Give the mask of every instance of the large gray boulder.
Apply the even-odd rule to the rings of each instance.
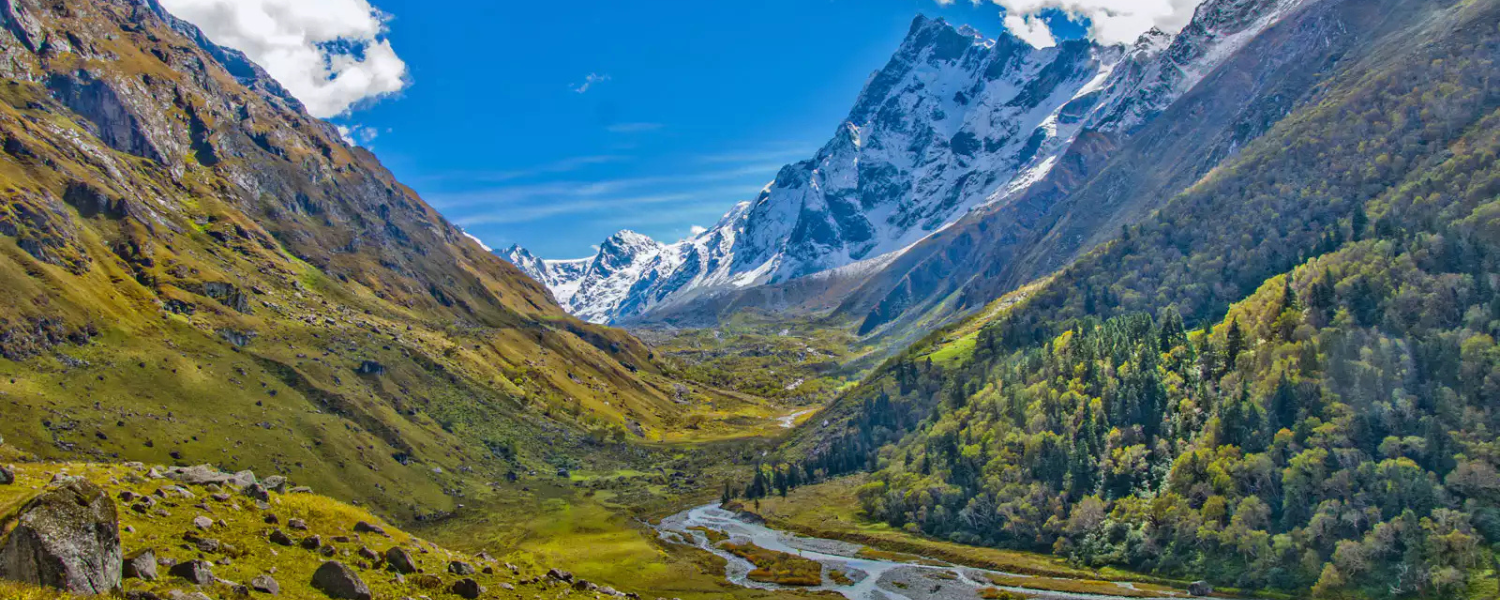
[[[1212,585],[1206,581],[1201,580],[1190,583],[1188,590],[1190,595],[1199,597],[1212,595],[1214,589]]]
[[[186,484],[197,485],[206,485],[212,483],[242,489],[257,482],[255,475],[252,471],[243,471],[232,474],[222,472],[209,465],[199,465],[188,467],[169,467],[164,475],[168,477]]]
[[[0,549],[0,578],[64,590],[79,595],[109,594],[121,589],[123,564],[118,517],[114,503],[99,486],[80,479],[72,479],[33,498],[19,510],[14,518],[0,524],[0,531],[11,530]]]
[[[371,600],[372,596],[371,591],[354,570],[346,565],[337,561],[327,561],[321,565],[313,575],[312,586],[332,598],[338,600]]]

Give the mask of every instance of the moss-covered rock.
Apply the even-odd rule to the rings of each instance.
[[[101,488],[85,480],[67,479],[29,501],[0,530],[8,529],[9,533],[0,549],[0,577],[16,581],[60,589],[79,594],[105,594],[121,589],[123,563],[118,519],[115,504]]]

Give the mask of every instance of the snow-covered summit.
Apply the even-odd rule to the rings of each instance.
[[[1282,14],[1303,0],[1208,0],[1188,27],[1176,37],[1154,29],[1132,45],[1106,46],[1075,39],[1041,50],[1008,33],[988,40],[970,28],[918,16],[890,61],[870,78],[830,141],[809,159],[783,167],[755,199],[739,203],[712,228],[674,244],[662,244],[633,232],[621,232],[602,243],[597,256],[569,261],[534,261],[521,254],[510,259],[549,287],[569,312],[594,322],[615,322],[717,293],[791,280],[900,253],[980,206],[1001,202],[1043,180],[1085,130],[1126,137],[1158,114]]]

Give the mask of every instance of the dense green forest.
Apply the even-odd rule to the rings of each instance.
[[[1037,294],[982,329],[969,358],[943,366],[926,359],[936,341],[897,357],[839,407],[842,428],[796,444],[744,490],[751,497],[837,473],[874,471],[858,498],[868,515],[907,530],[963,543],[1051,551],[1088,565],[1110,565],[1237,586],[1337,597],[1493,597],[1500,522],[1500,222],[1500,88],[1495,81],[1500,35],[1491,3],[1471,3],[1454,10],[1455,26],[1419,50],[1381,50],[1159,213],[1061,272]]]

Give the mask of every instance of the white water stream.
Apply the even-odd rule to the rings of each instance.
[[[835,591],[852,600],[978,600],[978,589],[990,587],[1024,593],[1030,598],[1046,600],[1125,600],[1124,596],[1115,596],[1051,591],[991,585],[984,579],[985,574],[1020,576],[1001,572],[970,568],[934,561],[929,565],[854,557],[863,546],[845,542],[794,535],[770,528],[723,509],[717,503],[693,508],[664,519],[656,528],[661,537],[669,542],[694,546],[724,558],[727,562],[725,577],[733,584],[760,589],[789,589],[777,585],[753,581],[748,576],[754,565],[713,544],[704,533],[689,528],[700,527],[724,533],[735,543],[749,542],[766,549],[795,555],[821,563],[823,567],[823,585],[796,589]],[[831,570],[841,571],[854,582],[848,586],[836,583],[828,576]],[[1121,589],[1130,589],[1129,583],[1120,583]]]

